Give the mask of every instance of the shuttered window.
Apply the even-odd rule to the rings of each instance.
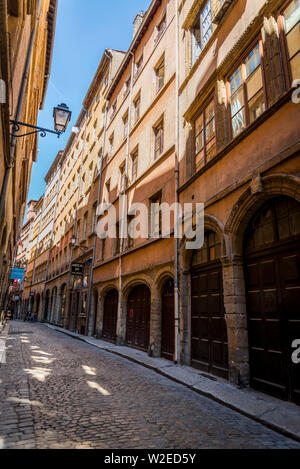
[[[293,0],[287,7],[283,12],[285,27],[285,32],[287,44],[288,53],[288,57],[289,61],[292,80],[299,79],[300,77],[300,0]]]

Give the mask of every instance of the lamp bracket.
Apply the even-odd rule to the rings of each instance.
[[[46,137],[46,134],[49,133],[55,134],[59,138],[62,132],[58,131],[55,131],[37,126],[32,125],[24,123],[18,121],[10,120],[10,124],[12,125],[12,129],[13,133],[10,135],[13,137],[19,138],[21,137],[28,136],[30,135],[39,133],[42,138]],[[35,129],[34,131],[27,133],[18,135],[17,133],[21,131],[20,127],[25,127],[33,129]]]

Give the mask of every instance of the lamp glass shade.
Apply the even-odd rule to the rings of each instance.
[[[71,245],[74,246],[76,245],[76,237],[74,234],[71,239]]]
[[[69,123],[71,118],[71,114],[72,114],[68,107],[64,104],[60,104],[54,108],[53,114],[54,120],[54,129],[60,132],[65,132]]]

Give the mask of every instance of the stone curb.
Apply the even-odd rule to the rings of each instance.
[[[166,360],[151,358],[146,355],[140,359],[118,350],[119,347],[113,344],[105,345],[95,343],[96,339],[94,339],[71,332],[53,325],[42,323],[46,327],[105,351],[121,357],[156,372],[156,373],[184,386],[197,393],[231,409],[281,434],[300,443],[300,410],[298,406],[268,396],[250,389],[239,389],[227,383],[202,374],[196,370],[190,371],[189,367],[179,366],[173,365]]]

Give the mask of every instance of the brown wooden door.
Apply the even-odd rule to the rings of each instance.
[[[116,341],[116,329],[117,325],[118,307],[118,292],[115,290],[111,290],[106,296],[104,304],[104,308],[103,327],[102,337],[106,340],[114,342]]]
[[[191,348],[192,362],[192,366],[224,378],[228,379],[228,351],[227,328],[225,317],[225,313],[223,295],[222,268],[220,263],[216,262],[199,269],[192,269],[192,322],[191,326],[192,332]]]
[[[163,358],[173,361],[174,360],[175,342],[175,321],[174,298],[174,280],[169,280],[166,284],[163,291],[162,300],[162,324],[161,328],[162,338],[162,347],[161,354]]]
[[[300,337],[300,244],[296,234],[300,232],[300,206],[291,199],[285,198],[278,198],[267,204],[254,218],[250,224],[246,237],[246,249],[245,272],[247,292],[247,303],[251,382],[252,387],[280,398],[300,404],[300,380],[299,365],[293,364],[292,359],[292,342]]]
[[[149,342],[150,322],[151,294],[147,286],[143,285],[139,285],[133,289],[128,298],[127,315],[126,341],[129,346],[143,350],[148,351]]]

